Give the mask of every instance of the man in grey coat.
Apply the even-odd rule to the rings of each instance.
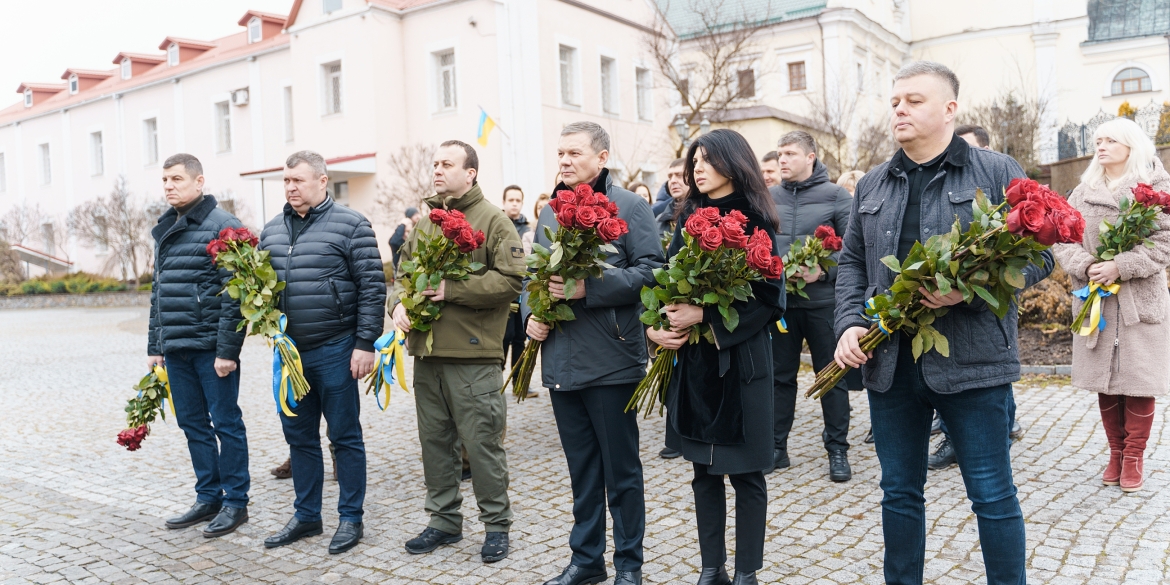
[[[558,148],[559,168],[563,182],[553,191],[570,190],[581,183],[590,184],[595,192],[605,193],[619,208],[618,217],[626,221],[630,230],[613,243],[618,252],[609,254],[603,276],[578,282],[571,306],[577,319],[559,323],[555,330],[529,317],[526,331],[531,338],[542,342],[542,381],[549,390],[560,437],[570,473],[574,502],[574,525],[569,537],[573,556],[567,569],[544,585],[579,585],[607,580],[605,560],[606,502],[613,520],[615,585],[640,585],[646,508],[635,411],[624,412],[638,382],[646,375],[647,354],[641,321],[640,288],[654,282],[652,271],[663,264],[663,251],[650,206],[640,197],[614,184],[606,168],[610,137],[599,124],[581,121],[563,127]],[[556,232],[557,224],[551,204],[541,212],[536,229],[536,243],[549,247],[544,227]],[[565,299],[563,282],[549,283],[551,296]],[[521,304],[528,318],[526,302]]]

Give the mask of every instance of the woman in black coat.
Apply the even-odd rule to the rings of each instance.
[[[717,308],[678,304],[667,307],[671,330],[647,329],[649,339],[666,349],[677,349],[678,362],[667,391],[667,446],[681,453],[694,467],[693,489],[702,563],[699,585],[756,585],[755,572],[762,568],[767,506],[765,471],[772,466],[773,434],[773,396],[770,329],[782,315],[785,299],[783,279],[752,282],[753,298],[733,304],[741,319],[734,331],[727,330]],[[720,129],[700,137],[689,149],[684,177],[691,188],[681,203],[678,221],[668,256],[676,254],[682,245],[682,227],[691,213],[701,207],[717,207],[723,215],[736,209],[748,217],[747,234],[759,227],[775,241],[776,212],[752,150],[740,133]],[[725,476],[729,476],[736,495],[736,554],[734,582],[727,575],[725,538],[726,512]],[[704,322],[712,328],[716,344],[701,339],[697,344],[687,344],[689,328]]]

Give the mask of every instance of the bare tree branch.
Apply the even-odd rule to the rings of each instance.
[[[1015,90],[1005,89],[1000,94],[981,104],[970,108],[960,115],[960,123],[977,124],[987,130],[991,138],[991,148],[1014,158],[1031,177],[1039,173],[1040,157],[1039,147],[1043,132],[1045,115],[1048,107],[1044,99],[1025,96],[1020,98]]]
[[[376,187],[375,203],[378,209],[388,221],[392,222],[400,219],[405,210],[410,207],[421,208],[424,199],[435,193],[432,178],[433,157],[436,150],[436,146],[418,143],[402,146],[397,152],[390,154],[388,162],[392,175],[391,179],[379,181]]]
[[[125,177],[120,176],[115,181],[113,190],[108,196],[80,204],[69,213],[68,226],[81,242],[109,253],[102,269],[103,273],[112,270],[116,267],[120,269],[123,280],[138,283],[140,274],[152,265],[153,247],[149,231],[162,211],[162,205],[148,206],[131,196]]]

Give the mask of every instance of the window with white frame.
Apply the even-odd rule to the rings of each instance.
[[[652,120],[652,83],[651,70],[644,68],[636,68],[635,72],[636,88],[637,114],[639,119],[647,121]]]
[[[600,79],[602,111],[607,114],[618,114],[618,100],[616,94],[618,81],[617,80],[617,67],[616,62],[613,58],[607,57],[601,57],[600,64]]]
[[[231,128],[230,105],[228,101],[214,103],[214,120],[216,136],[216,153],[223,153],[230,152],[232,147],[231,136]]]
[[[1111,86],[1111,95],[1119,95],[1152,91],[1152,86],[1151,79],[1145,71],[1139,68],[1131,67],[1123,70],[1116,75],[1113,80]]]
[[[149,118],[142,121],[143,143],[143,152],[144,166],[150,166],[158,163],[158,131],[157,118]]]
[[[576,82],[578,59],[578,51],[576,48],[564,45],[559,45],[559,66],[561,99],[562,103],[576,106],[580,104],[577,91]]]
[[[436,111],[440,112],[454,110],[457,104],[456,87],[455,57],[453,48],[433,54],[436,73],[436,96],[437,100]]]
[[[327,14],[342,9],[343,0],[323,0],[322,3],[323,13]]]
[[[754,98],[756,94],[755,70],[750,68],[737,71],[737,97],[743,99],[750,98]]]
[[[126,81],[132,77],[132,65],[131,60],[127,58],[123,58],[121,62],[121,78]]]
[[[24,94],[24,103],[25,107],[31,107],[33,104],[33,93],[31,89],[25,89]]]
[[[6,186],[6,162],[4,153],[0,153],[0,193],[3,193],[7,191]]]
[[[47,143],[43,143],[38,146],[38,156],[40,169],[40,185],[50,185],[52,180],[51,163],[51,156],[50,145]]]
[[[282,88],[284,120],[284,134],[285,142],[291,142],[294,140],[293,111],[293,95],[291,86],[285,86]]]
[[[91,173],[92,176],[100,176],[104,174],[103,136],[101,131],[90,133],[89,138]]]
[[[257,17],[253,17],[248,22],[247,27],[249,43],[255,43],[262,40],[262,24],[261,19]]]
[[[342,66],[340,60],[322,65],[323,83],[324,114],[328,115],[341,113],[342,109]]]
[[[168,46],[167,53],[167,60],[169,66],[173,66],[178,65],[180,61],[179,47],[176,43],[172,43]]]
[[[865,85],[865,70],[863,62],[858,62],[855,64],[856,72],[857,88],[859,92],[864,91]]]
[[[804,61],[787,63],[789,87],[789,92],[803,91],[807,89],[806,67]]]
[[[79,77],[75,74],[71,74],[68,80],[70,94],[75,94],[79,92]]]

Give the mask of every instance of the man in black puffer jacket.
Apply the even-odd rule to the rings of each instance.
[[[217,269],[205,248],[224,228],[242,228],[238,219],[218,206],[214,197],[202,194],[204,179],[200,161],[187,153],[169,157],[163,164],[164,193],[171,208],[162,215],[151,232],[155,242],[155,261],[148,332],[148,366],[166,365],[177,422],[186,437],[196,480],[197,501],[187,513],[165,521],[168,528],[185,528],[212,518],[203,535],[213,537],[229,534],[247,520],[248,493],[250,484],[246,435],[241,411],[237,403],[239,384],[238,359],[245,332],[236,330],[241,320],[238,301],[219,294],[231,276],[227,270]]]
[[[787,440],[794,420],[800,352],[806,340],[809,346],[814,368],[818,371],[832,361],[837,341],[833,331],[834,318],[836,267],[823,271],[818,268],[811,271],[805,268],[792,279],[804,279],[806,298],[796,294],[788,294],[785,317],[788,333],[773,332],[773,350],[775,406],[775,440],[774,469],[788,467]],[[806,240],[820,226],[831,226],[839,237],[843,236],[849,219],[852,199],[846,190],[829,181],[827,169],[817,158],[815,141],[807,132],[795,131],[782,136],[778,143],[778,149],[781,183],[770,188],[781,222],[777,237],[780,254],[787,254],[794,242]],[[820,400],[824,420],[823,441],[829,456],[829,478],[836,482],[848,481],[852,477],[848,459],[849,396],[843,381]]]
[[[284,173],[286,204],[282,213],[265,225],[259,246],[270,253],[271,262],[279,278],[287,283],[280,300],[280,307],[287,317],[286,333],[297,345],[310,391],[293,410],[295,416],[280,415],[286,441],[290,447],[296,514],[285,528],[264,541],[269,548],[290,544],[304,537],[322,533],[321,510],[323,463],[319,427],[322,414],[328,423],[328,436],[334,448],[339,490],[339,526],[328,548],[332,555],[354,547],[363,535],[362,517],[366,483],[366,458],[359,416],[360,403],[357,380],[369,374],[374,365],[373,343],[382,335],[386,285],[376,237],[369,221],[358,212],[336,203],[327,192],[328,177],[324,158],[311,151],[300,151],[287,158]]]

